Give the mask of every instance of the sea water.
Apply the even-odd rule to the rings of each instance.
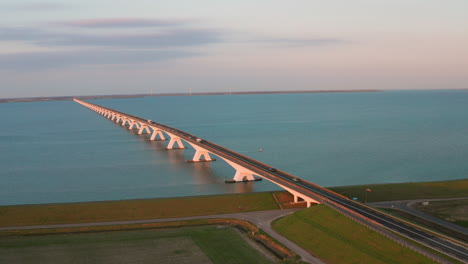
[[[178,128],[322,186],[336,186],[361,184],[430,181],[468,178],[468,91],[450,91],[394,91],[359,93],[257,94],[243,95],[177,96],[89,100],[90,102]],[[224,180],[233,178],[235,171],[221,159],[211,163],[187,163],[194,153],[194,149],[176,150],[164,150],[166,142],[156,142],[120,126],[73,101],[48,101],[40,102],[0,104],[0,201],[0,205],[92,201],[200,195],[278,190],[277,186],[267,181],[231,184],[225,184]]]

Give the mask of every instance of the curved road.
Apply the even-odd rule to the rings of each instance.
[[[240,165],[254,172],[258,175],[271,181],[289,188],[329,206],[351,217],[360,222],[378,230],[386,228],[406,237],[414,240],[442,253],[449,255],[463,262],[468,263],[468,251],[466,245],[455,244],[454,242],[443,239],[421,230],[417,229],[390,216],[377,211],[367,206],[360,204],[332,191],[307,181],[299,179],[295,176],[279,170],[274,169],[268,165],[213,143],[205,140],[201,140],[197,137],[189,133],[163,124],[155,122],[107,108],[79,100],[74,101],[84,105],[88,104],[102,111],[108,111],[116,113],[133,120],[155,127],[173,134],[188,142],[201,147],[218,156],[222,157]]]
[[[381,202],[377,202],[367,203],[369,206],[385,208],[396,209],[403,211],[418,217],[424,219],[442,226],[468,236],[468,228],[463,227],[433,216],[425,213],[421,211],[417,210],[412,207],[413,204],[429,201],[438,201],[459,200],[463,200],[468,199],[468,197],[463,198],[457,198],[435,199],[427,199],[407,200],[389,201]]]

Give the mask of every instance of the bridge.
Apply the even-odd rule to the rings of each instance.
[[[468,252],[466,243],[441,238],[428,231],[417,229],[410,224],[401,221],[389,215],[375,210],[365,205],[349,199],[328,189],[307,181],[263,163],[176,128],[101,106],[80,100],[74,98],[74,101],[131,130],[136,129],[138,134],[149,134],[149,140],[166,140],[166,136],[170,138],[166,149],[179,149],[186,148],[184,141],[196,150],[191,162],[210,162],[215,160],[211,155],[218,157],[234,168],[235,172],[233,182],[251,181],[255,180],[255,175],[275,183],[293,195],[294,202],[305,201],[308,208],[313,204],[324,204],[382,234],[423,254],[440,262],[447,262],[438,257],[397,237],[392,231],[459,260],[465,263],[468,262]]]

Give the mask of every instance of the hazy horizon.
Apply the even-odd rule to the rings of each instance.
[[[324,90],[413,90],[468,89],[468,36],[465,31],[468,26],[468,2],[460,0],[447,2],[438,0],[418,1],[373,1],[369,0],[341,1],[300,0],[292,2],[270,0],[223,2],[210,0],[194,1],[135,1],[86,0],[75,2],[32,0],[7,0],[0,2],[0,98],[46,97],[84,95],[186,93],[217,92]]]

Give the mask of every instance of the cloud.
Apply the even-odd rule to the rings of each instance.
[[[114,65],[123,64],[127,64],[148,63],[161,61],[180,58],[190,57],[199,55],[198,53],[182,51],[160,51],[126,50],[79,50],[75,51],[45,52],[31,52],[12,54],[6,54],[0,55],[0,70],[21,71],[30,71],[45,70],[55,68],[61,68],[74,66],[93,65],[103,65],[110,64]]]
[[[129,18],[111,18],[107,19],[95,19],[79,20],[63,22],[58,24],[67,26],[89,28],[124,28],[147,27],[161,27],[178,26],[186,24],[189,20],[173,19],[151,19]]]
[[[348,41],[342,39],[336,38],[260,38],[253,41],[255,41],[272,44],[277,44],[289,46],[319,46],[332,45],[348,43]]]
[[[50,11],[56,10],[63,9],[67,7],[66,5],[60,3],[50,2],[43,2],[41,3],[34,3],[22,4],[11,6],[12,9],[26,11],[45,11],[52,10]]]
[[[104,34],[92,33],[75,33],[53,32],[39,29],[22,27],[16,28],[0,27],[0,40],[7,41],[25,41],[29,43],[44,46],[101,46],[125,48],[161,48],[183,46],[196,46],[206,44],[216,43],[221,41],[221,33],[217,31],[209,29],[172,29],[150,33],[110,33]]]
[[[110,19],[105,20],[95,20],[77,23],[77,21],[71,22],[81,28],[72,30],[68,28],[58,27],[39,28],[33,27],[0,27],[0,41],[17,41],[46,48],[57,51],[37,52],[21,52],[13,54],[0,54],[0,70],[27,71],[87,65],[123,64],[130,64],[145,63],[189,57],[202,55],[199,52],[194,52],[192,48],[224,41],[222,37],[223,33],[217,30],[201,28],[192,28],[185,26],[180,27],[181,21],[126,19]],[[159,28],[148,28],[137,33],[125,27],[136,27],[150,24]],[[88,27],[123,28],[117,31],[113,30],[99,31],[89,30]]]

